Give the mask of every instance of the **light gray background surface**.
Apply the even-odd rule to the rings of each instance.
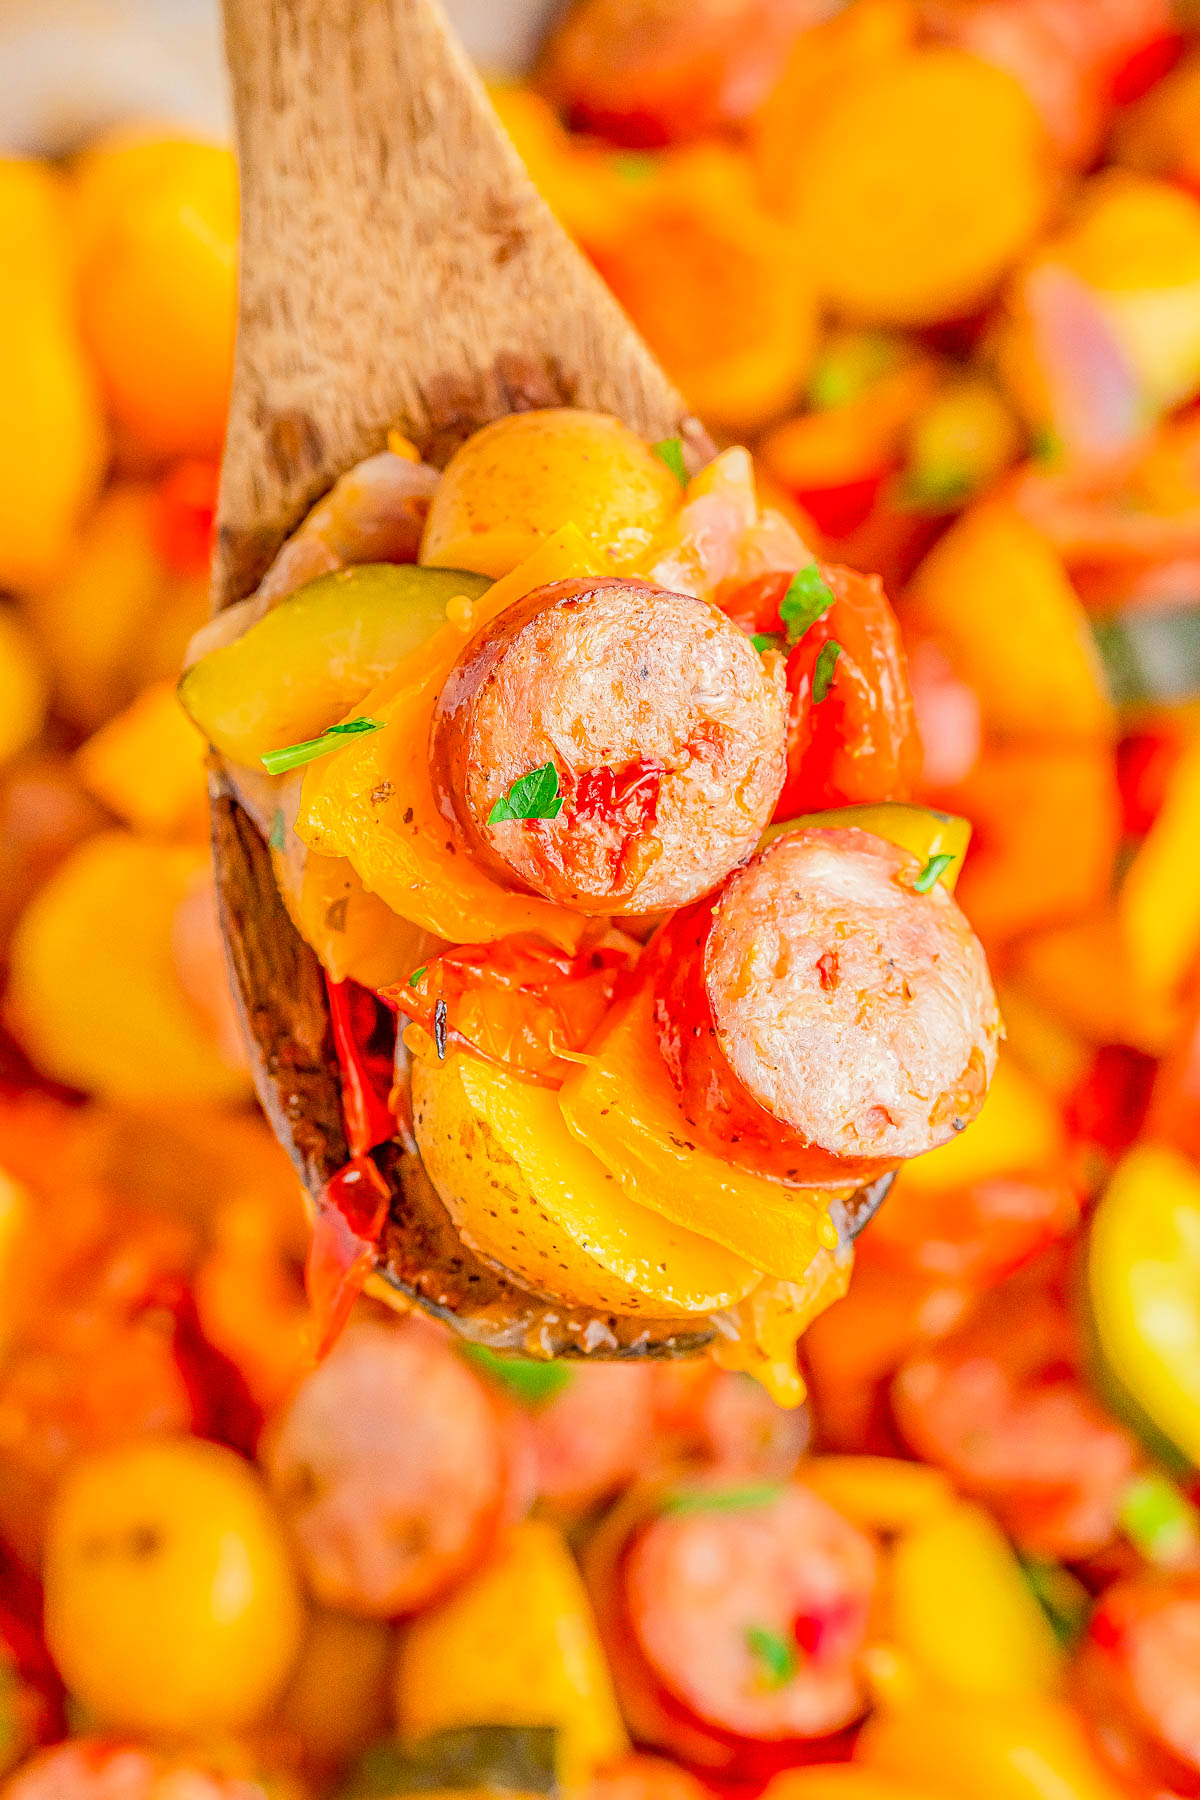
[[[137,117],[170,121],[210,135],[227,135],[227,112],[215,0],[0,0],[0,152],[68,151],[106,125]],[[506,74],[523,68],[555,0],[447,0],[448,9],[474,55],[486,71]]]

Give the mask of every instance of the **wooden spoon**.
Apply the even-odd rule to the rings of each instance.
[[[384,446],[388,429],[397,426],[438,466],[471,431],[498,415],[532,406],[571,404],[611,411],[648,440],[680,435],[706,453],[710,443],[611,297],[537,193],[435,0],[224,0],[226,47],[232,75],[242,194],[242,263],[237,357],[220,497],[214,597],[218,609],[252,592],[286,535],[343,471]],[[225,938],[258,1093],[314,1200],[348,1156],[337,1065],[320,966],[283,909],[263,840],[217,770],[213,798],[214,848]],[[712,1338],[708,1323],[614,1318],[545,1303],[467,1252],[416,1159],[397,1142],[376,1155],[395,1196],[376,1274],[401,1302],[416,1301],[482,1342],[566,1354],[620,1355],[693,1353]]]

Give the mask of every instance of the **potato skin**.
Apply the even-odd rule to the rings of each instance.
[[[451,1053],[443,1063],[424,1053],[413,1056],[412,1075],[414,1129],[423,1162],[464,1243],[536,1291],[570,1304],[656,1317],[710,1312],[743,1297],[758,1282],[758,1272],[737,1256],[627,1200],[615,1179],[567,1132],[553,1090],[532,1086],[469,1054]]]
[[[611,415],[567,407],[508,414],[473,434],[450,459],[430,506],[420,552],[420,563],[472,570],[497,578],[510,572],[560,527],[573,523],[617,571],[634,565],[681,501],[681,484],[636,435]]]
[[[713,604],[630,578],[563,580],[535,590],[499,616],[468,645],[440,696],[432,733],[431,760],[444,808],[495,878],[585,912],[633,914],[683,905],[712,888],[753,852],[778,800],[785,766],[785,693],[782,660],[774,651],[765,655]],[[564,805],[556,819],[490,821],[491,810],[521,776],[552,762]]]

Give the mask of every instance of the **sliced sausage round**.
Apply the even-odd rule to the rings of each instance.
[[[656,1364],[588,1363],[570,1369],[568,1382],[556,1395],[532,1414],[530,1424],[536,1461],[538,1494],[543,1503],[559,1514],[578,1515],[608,1499],[644,1471],[655,1452],[656,1407]]]
[[[574,125],[630,147],[653,147],[725,131],[745,120],[765,96],[780,71],[793,37],[826,14],[819,0],[575,0],[549,36],[538,73],[539,85]]]
[[[709,891],[754,850],[781,791],[785,762],[785,700],[782,661],[774,651],[763,657],[715,605],[637,580],[567,580],[541,588],[509,608],[469,644],[441,695],[433,730],[432,763],[443,806],[497,878],[586,912],[632,914],[677,907]],[[523,778],[551,770],[534,810],[555,816],[521,817],[531,806]]]
[[[693,1774],[675,1762],[635,1751],[615,1764],[610,1765],[593,1776],[586,1790],[585,1800],[712,1800],[712,1791]]]
[[[395,1325],[367,1321],[350,1327],[323,1364],[304,1381],[263,1445],[262,1457],[273,1494],[290,1526],[307,1584],[321,1603],[366,1617],[387,1617],[412,1611],[430,1602],[486,1555],[505,1506],[509,1464],[501,1415],[483,1386],[434,1327],[414,1318]]]
[[[1073,1675],[1074,1694],[1101,1748],[1124,1776],[1137,1785],[1187,1796],[1200,1796],[1200,1572],[1176,1574],[1150,1573],[1115,1583],[1100,1600],[1078,1652]]]
[[[662,1511],[635,1535],[623,1559],[623,1601],[633,1640],[660,1687],[702,1725],[736,1738],[778,1743],[829,1737],[861,1716],[868,1702],[855,1667],[869,1627],[877,1580],[877,1552],[871,1540],[828,1504],[800,1486],[781,1486],[773,1498],[737,1485],[729,1476],[713,1477],[686,1489],[686,1507]]]
[[[907,1446],[919,1456],[946,1471],[963,1491],[989,1504],[1021,1549],[1038,1556],[1075,1561],[1103,1552],[1115,1535],[1122,1498],[1141,1458],[1133,1439],[1090,1394],[1079,1373],[1081,1348],[1064,1298],[1047,1286],[1041,1270],[1033,1270],[987,1295],[975,1316],[957,1331],[910,1357],[900,1368],[891,1386],[892,1413]]]
[[[260,1800],[264,1790],[256,1780],[214,1773],[149,1748],[101,1738],[76,1738],[45,1749],[9,1776],[2,1789],[5,1800]]]
[[[984,953],[950,894],[938,882],[923,893],[914,886],[922,866],[913,854],[863,830],[802,828],[787,832],[728,880],[709,912],[672,921],[656,958],[660,1041],[690,1117],[723,1135],[733,1157],[748,1161],[747,1143],[786,1179],[862,1178],[952,1139],[979,1111],[995,1066],[1000,1020]]]

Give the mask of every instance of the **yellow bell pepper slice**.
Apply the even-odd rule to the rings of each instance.
[[[465,603],[455,619],[399,664],[356,709],[357,715],[381,721],[383,729],[349,739],[346,748],[308,765],[296,827],[301,839],[323,856],[347,856],[365,886],[402,917],[451,942],[479,942],[521,932],[538,932],[560,947],[574,949],[587,922],[583,918],[543,900],[501,889],[454,843],[434,795],[429,766],[429,740],[436,700],[467,640],[511,604],[542,585],[571,577],[600,575],[601,571],[579,531],[568,525],[544,543],[517,569],[492,585],[476,603]]]
[[[1200,952],[1200,740],[1189,744],[1171,775],[1162,808],[1128,868],[1116,901],[1118,927],[1137,981],[1164,1004],[1172,1000]]]
[[[405,981],[414,969],[440,948],[440,941],[392,910],[377,895],[367,891],[348,859],[324,857],[309,849],[295,894],[281,881],[281,889],[298,928],[334,981],[351,979],[373,989]]]
[[[929,1790],[894,1781],[888,1777],[848,1764],[833,1764],[786,1770],[772,1780],[764,1791],[762,1800],[933,1800]]]
[[[1102,1357],[1135,1403],[1192,1464],[1200,1463],[1200,1174],[1181,1156],[1168,1148],[1147,1143],[1136,1146],[1123,1158],[1091,1218],[1086,1279],[1093,1322]]]
[[[1127,1790],[1108,1774],[1092,1750],[1077,1712],[1059,1701],[1038,1697],[1015,1698],[953,1697],[934,1689],[911,1703],[877,1712],[862,1732],[854,1752],[854,1763],[920,1786],[935,1800],[1128,1800]]]
[[[960,674],[979,695],[986,727],[998,736],[1039,740],[1110,739],[1115,725],[1099,657],[1085,612],[1062,563],[1043,535],[1007,504],[987,498],[963,514],[920,564],[906,598],[905,628],[935,637],[946,649]]]
[[[559,1775],[567,1792],[581,1788],[595,1769],[628,1751],[628,1742],[582,1579],[562,1535],[546,1522],[529,1520],[511,1527],[498,1550],[483,1569],[448,1598],[411,1622],[401,1641],[395,1685],[395,1709],[402,1736],[410,1744],[436,1731],[479,1724],[554,1726],[559,1730]]]
[[[907,1191],[940,1192],[972,1185],[993,1175],[1050,1164],[1063,1155],[1067,1143],[1060,1113],[1049,1093],[1002,1047],[993,1079],[980,1113],[967,1130],[945,1144],[905,1164],[898,1178]]]
[[[630,1200],[727,1248],[769,1275],[798,1282],[820,1248],[834,1248],[838,1236],[827,1211],[832,1193],[791,1188],[736,1167],[696,1143],[654,1039],[650,995],[642,993],[613,1012],[585,1062],[569,1075],[557,1097],[568,1129],[613,1175]]]
[[[1061,1671],[1061,1657],[1049,1621],[1028,1585],[1006,1538],[982,1507],[961,1502],[930,1517],[900,1537],[893,1550],[889,1571],[892,1640],[930,1682],[947,1692],[977,1696],[1021,1696],[1053,1692]]]
[[[955,1492],[946,1475],[930,1466],[893,1457],[865,1455],[829,1455],[807,1458],[798,1469],[798,1478],[837,1510],[865,1529],[885,1535],[920,1527],[949,1509],[955,1502]]]
[[[962,817],[903,802],[875,802],[818,812],[768,827],[763,839],[764,844],[789,831],[804,828],[855,828],[871,833],[913,853],[924,865],[935,856],[946,854],[953,858],[939,878],[942,885],[952,892],[956,884],[971,836],[971,823]]]

